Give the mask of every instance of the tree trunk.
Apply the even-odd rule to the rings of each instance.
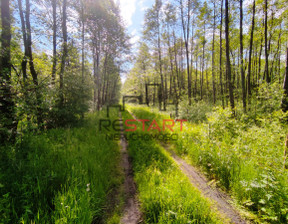
[[[285,75],[283,87],[284,91],[284,95],[282,99],[282,103],[281,106],[283,111],[286,112],[288,111],[288,43],[287,41],[286,52],[286,64]]]
[[[248,103],[250,103],[251,93],[252,95],[251,88],[251,73],[252,57],[253,38],[254,33],[255,19],[255,13],[256,5],[255,0],[253,2],[253,10],[252,21],[251,30],[250,39],[249,56],[248,68],[247,81],[247,91]]]
[[[84,2],[81,2],[82,6],[81,4],[81,9],[82,25],[82,36],[81,34],[82,38],[82,70],[81,68],[82,72],[82,81],[84,84],[84,80],[85,64],[85,25],[84,10]]]
[[[205,40],[206,42],[205,38],[206,32],[206,27],[204,23],[204,37],[203,41],[202,54],[202,73],[201,78],[202,76],[201,83],[201,101],[203,98],[203,89],[204,75],[204,71],[205,59],[204,61],[205,57]]]
[[[22,33],[24,48],[24,56],[21,63],[22,72],[23,74],[24,84],[26,83],[27,75],[27,66],[28,56],[27,39],[27,35],[25,22],[24,17],[23,9],[22,4],[22,0],[18,0],[18,5],[20,17]]]
[[[207,100],[209,100],[209,94],[210,96],[209,92],[210,88],[209,90],[209,85],[208,72],[208,68],[209,58],[207,58],[206,67],[206,72],[205,70],[206,75],[206,79],[207,93],[206,92],[207,96]]]
[[[261,74],[261,60],[263,45],[263,38],[262,36],[261,41],[259,53],[258,64],[258,77],[257,81],[259,82],[259,81]]]
[[[160,98],[162,102],[159,102],[159,107],[161,110],[161,105],[163,101],[163,108],[165,112],[166,110],[166,96],[164,84],[162,59],[161,42],[160,22],[160,12],[162,4],[162,2],[160,1],[156,1],[157,13],[157,38],[158,56],[159,68],[161,83]]]
[[[245,79],[244,68],[243,49],[243,10],[242,3],[243,5],[243,0],[240,0],[240,53],[241,69],[241,73],[242,91],[242,98],[244,113],[246,113],[246,88],[245,83],[246,83]]]
[[[2,24],[1,41],[0,39],[1,46],[0,51],[1,49],[0,62],[0,89],[1,93],[0,98],[0,107],[1,111],[0,124],[0,139],[1,143],[8,140],[14,140],[15,138],[17,128],[17,124],[15,116],[15,104],[14,104],[11,92],[11,48],[10,50],[11,42],[11,27],[10,8],[10,4],[9,0],[1,0],[1,20]]]
[[[30,15],[30,0],[26,0],[26,19],[27,39],[27,51],[29,60],[29,64],[31,75],[32,75],[33,83],[36,89],[36,100],[37,100],[36,104],[37,120],[38,126],[41,130],[42,128],[43,121],[42,114],[41,104],[42,100],[41,91],[39,88],[38,79],[38,75],[35,69],[34,64],[32,50],[32,38],[31,34]]]
[[[199,60],[198,55],[198,46],[196,43],[196,65],[195,80],[195,100],[197,97],[197,86],[198,72],[198,58]]]
[[[191,57],[190,62],[191,60],[190,64],[191,64],[190,70],[192,71],[190,71],[191,77],[191,81],[190,79],[191,83],[191,90],[193,94],[195,100],[195,95],[194,93],[195,89],[194,91],[192,86],[193,82],[192,78],[193,68],[193,62],[194,46],[194,28],[192,25],[192,30],[191,45]],[[192,22],[193,24],[193,21]]]
[[[185,50],[186,55],[187,71],[188,87],[187,85],[188,91],[188,95],[189,105],[191,105],[191,98],[192,94],[191,87],[191,77],[190,68],[189,49],[189,45],[190,27],[190,6],[191,8],[190,0],[188,0],[187,11],[187,21],[185,25],[184,19],[184,15],[183,8],[184,8],[182,0],[180,0],[181,18],[183,34],[184,38]]]
[[[55,82],[56,75],[57,57],[57,16],[56,18],[57,13],[56,8],[57,10],[57,5],[56,0],[52,0],[53,18],[53,56],[52,73],[52,83],[54,86]]]
[[[229,5],[228,0],[225,0],[225,30],[226,48],[226,70],[228,85],[229,91],[230,105],[233,113],[235,116],[234,94],[233,91],[233,86],[231,78],[231,68],[230,59],[230,55],[229,34]]]
[[[93,45],[92,48],[93,64],[93,72],[94,88],[93,87],[94,95],[93,102],[94,104],[94,110],[96,109],[97,95],[97,68],[96,55],[96,51],[94,43],[91,45]]]
[[[67,56],[68,52],[67,39],[68,39],[67,34],[67,0],[63,0],[63,10],[62,25],[63,43],[62,58],[61,62],[60,77],[60,107],[63,107],[64,105],[64,88],[63,90],[64,84],[64,76],[66,61]]]
[[[216,95],[215,78],[215,35],[216,19],[216,5],[215,0],[213,3],[214,7],[213,24],[213,32],[212,49],[212,79],[213,95],[213,103],[215,106],[216,102]]]
[[[172,98],[176,99],[174,100],[175,102],[178,97],[176,85],[176,80],[174,70],[173,58],[173,54],[170,40],[170,33],[168,29],[168,42],[169,56],[169,60],[171,69],[170,84],[170,96],[172,96],[172,83],[173,81],[175,96]]]
[[[272,76],[273,72],[274,64],[275,62],[275,71],[274,73],[278,72],[276,71],[277,65],[277,57],[280,51],[281,39],[282,31],[282,27],[280,27],[278,38],[277,43],[277,48],[275,53],[274,56],[272,63],[270,67],[270,73]],[[275,75],[274,75],[275,77],[277,76]]]
[[[269,69],[268,52],[268,41],[267,37],[268,29],[268,0],[265,0],[265,7],[264,11],[265,9],[264,15],[265,13],[265,35],[264,33],[265,37],[265,70],[266,82],[269,83],[270,83],[271,79],[270,78]]]
[[[174,55],[175,65],[175,69],[177,77],[177,84],[179,92],[179,96],[181,93],[180,93],[181,91],[180,80],[179,73],[180,75],[179,68],[177,60],[177,57],[178,53],[177,55],[176,36],[174,30],[173,32],[173,37],[174,43],[173,41],[174,47]]]
[[[222,105],[223,109],[225,108],[224,95],[223,87],[222,72],[222,33],[223,17],[223,0],[221,0],[221,12],[220,29],[220,50],[219,59],[220,73],[219,77],[220,81],[220,90]]]

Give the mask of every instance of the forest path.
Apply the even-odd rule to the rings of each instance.
[[[133,177],[133,171],[132,166],[129,155],[128,154],[127,148],[128,144],[126,140],[124,138],[124,133],[123,124],[121,121],[120,125],[121,129],[121,157],[122,155],[121,167],[123,168],[125,177],[124,183],[125,203],[124,212],[122,217],[120,223],[127,224],[134,224],[141,223],[141,213],[139,208],[139,204],[136,197],[136,186]],[[120,120],[121,118],[121,111],[120,113]]]
[[[176,155],[174,151],[172,150],[170,145],[161,142],[161,144],[166,151],[170,154],[173,159],[178,165],[181,170],[189,179],[191,184],[197,188],[205,197],[210,199],[213,203],[213,207],[214,205],[220,213],[221,213],[231,221],[231,223],[240,224],[244,224],[249,223],[243,219],[238,212],[229,202],[233,200],[228,195],[219,189],[210,187],[209,182],[205,176],[201,172],[191,165],[190,165],[183,159]]]
[[[185,160],[176,155],[172,149],[171,145],[166,143],[160,142],[161,146],[166,150],[173,159],[175,163],[179,166],[180,170],[189,178],[191,184],[199,190],[203,196],[211,200],[214,206],[219,212],[225,216],[225,218],[229,219],[231,223],[240,224],[249,224],[246,220],[240,216],[239,212],[228,202],[232,201],[231,197],[224,192],[219,189],[210,187],[209,182],[203,173],[202,173],[194,167],[186,162]],[[135,120],[139,120],[134,114],[129,111]]]

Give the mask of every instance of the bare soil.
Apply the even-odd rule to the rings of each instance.
[[[214,205],[220,213],[230,220],[231,223],[239,224],[243,224],[250,223],[243,219],[240,215],[236,209],[228,202],[233,200],[228,195],[219,189],[210,187],[209,182],[205,176],[199,171],[194,167],[178,156],[172,151],[170,146],[166,144],[161,143],[164,148],[168,151],[181,170],[189,179],[192,185],[193,185],[206,197],[212,200]]]
[[[141,223],[141,214],[138,201],[136,195],[137,191],[135,183],[133,177],[133,172],[131,160],[128,154],[127,148],[128,144],[124,137],[123,125],[121,122],[121,152],[122,158],[121,165],[123,168],[125,176],[124,184],[125,202],[124,213],[121,219],[121,223],[126,224],[136,224]]]
[[[232,201],[231,197],[224,192],[217,188],[210,187],[209,182],[203,173],[188,163],[183,159],[176,155],[174,151],[170,148],[172,147],[166,143],[161,142],[161,144],[166,151],[171,155],[173,159],[178,165],[180,169],[189,179],[191,184],[199,190],[204,196],[212,201],[214,207],[232,223],[239,224],[248,224],[249,222],[245,220],[233,206],[233,205],[228,202]],[[130,112],[133,118],[137,120],[136,116]]]

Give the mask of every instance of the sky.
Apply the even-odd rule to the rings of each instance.
[[[131,41],[132,44],[136,44],[140,38],[141,34],[141,30],[144,19],[144,14],[146,9],[151,7],[153,5],[154,1],[155,0],[113,0],[118,4],[119,4],[121,12],[121,15],[125,22],[127,29],[128,33],[132,36]]]
[[[121,15],[126,25],[127,31],[130,34],[131,38],[130,42],[133,44],[132,48],[132,52],[135,53],[137,48],[137,43],[140,39],[142,27],[144,19],[145,10],[149,8],[153,5],[154,1],[155,0],[114,0],[116,4],[119,4],[121,12]],[[121,74],[121,79],[122,83],[124,83],[126,79],[126,75],[125,74]],[[128,66],[131,68],[132,65]]]

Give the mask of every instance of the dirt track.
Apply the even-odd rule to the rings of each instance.
[[[161,142],[162,145],[169,153],[182,171],[189,179],[192,184],[198,189],[199,189],[204,196],[210,199],[214,202],[217,209],[220,213],[224,214],[224,216],[231,220],[231,223],[240,224],[245,224],[247,223],[232,206],[232,205],[228,202],[232,200],[228,195],[221,191],[217,189],[213,189],[209,186],[208,182],[209,182],[203,174],[192,166],[188,164],[182,159],[179,157],[171,150],[169,145],[162,143]]]
[[[165,144],[161,143],[164,149],[170,154],[181,170],[189,179],[191,184],[197,188],[205,197],[210,199],[213,203],[213,206],[215,206],[219,212],[229,219],[231,223],[240,224],[248,224],[249,222],[242,218],[236,209],[228,202],[232,200],[228,195],[221,191],[217,189],[218,188],[213,189],[209,186],[209,182],[203,174],[194,167],[190,165],[184,160],[179,157],[171,150],[170,145]],[[136,116],[130,112],[133,118],[137,120]]]
[[[136,192],[136,187],[135,183],[133,179],[133,172],[132,167],[128,153],[127,148],[128,144],[126,140],[124,138],[123,125],[121,122],[121,151],[122,159],[121,166],[123,167],[125,176],[124,186],[125,198],[125,204],[123,217],[121,219],[121,223],[126,224],[136,224],[141,222],[141,214],[136,196],[137,190]]]

